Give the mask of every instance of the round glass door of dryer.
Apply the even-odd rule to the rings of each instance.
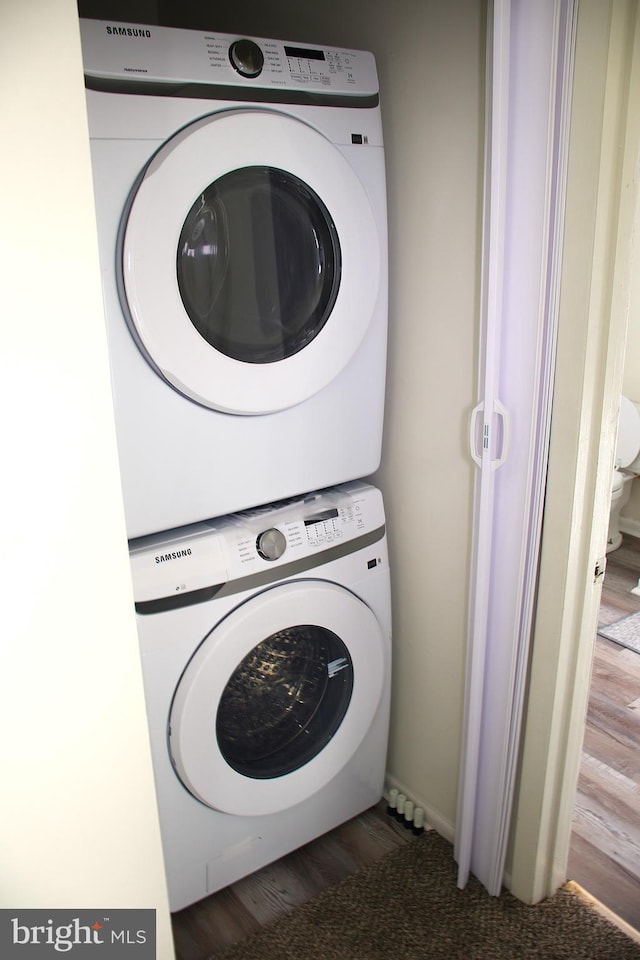
[[[301,580],[276,585],[245,601],[219,622],[198,648],[186,667],[174,694],[169,723],[169,746],[175,771],[190,792],[209,807],[241,815],[271,814],[306,800],[331,780],[355,754],[370,728],[380,702],[388,654],[380,625],[370,608],[345,588],[318,580]]]
[[[190,124],[162,145],[139,177],[129,199],[121,225],[118,262],[121,304],[137,345],[155,371],[184,396],[216,411],[247,415],[274,412],[294,406],[323,389],[345,368],[360,346],[374,314],[381,272],[381,243],[367,191],[348,160],[334,144],[306,123],[271,109],[226,109]]]
[[[194,326],[208,344],[227,357],[247,363],[271,363],[291,357],[307,346],[321,332],[331,313],[338,294],[341,271],[340,246],[335,226],[323,202],[303,181],[281,170],[264,167],[247,167],[227,174],[208,186],[198,198],[185,220],[178,244],[177,275],[181,299]]]

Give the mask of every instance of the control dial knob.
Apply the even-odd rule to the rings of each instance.
[[[246,39],[241,39],[233,42],[229,50],[229,55],[230,61],[235,70],[241,75],[248,78],[252,78],[256,77],[261,73],[264,63],[264,56],[259,46],[253,41]]]
[[[279,559],[284,554],[286,547],[286,539],[282,532],[276,528],[271,528],[261,533],[257,538],[256,544],[259,555],[265,560],[272,561]]]

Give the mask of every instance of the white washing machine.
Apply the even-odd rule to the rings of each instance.
[[[148,718],[171,909],[176,911],[278,858],[377,803],[382,793],[388,734],[391,657],[391,626],[389,572],[382,496],[377,489],[357,481],[260,509],[131,542],[131,559]]]
[[[370,53],[159,27],[80,20],[99,239],[121,471],[129,538],[141,536],[371,474],[379,466],[384,402],[387,316],[387,245],[384,155],[375,60]]]

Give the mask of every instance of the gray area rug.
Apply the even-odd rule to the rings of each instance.
[[[640,654],[640,612],[638,612],[627,616],[608,625],[598,628],[598,634],[603,637],[613,641]]]
[[[479,882],[472,878],[464,890],[458,889],[451,845],[432,830],[322,893],[319,897],[242,942],[215,953],[209,960],[424,960],[605,960],[640,960],[640,945],[586,904],[579,895],[564,889],[538,906],[528,907],[507,893],[497,898],[489,896]]]

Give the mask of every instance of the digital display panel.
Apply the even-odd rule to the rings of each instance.
[[[319,61],[324,61],[325,57],[323,51],[287,46],[285,46],[285,52],[288,57],[292,57],[300,59],[314,60]]]
[[[339,515],[337,508],[331,508],[333,509],[328,509],[304,521],[305,526],[310,526],[328,520],[337,518]]]

